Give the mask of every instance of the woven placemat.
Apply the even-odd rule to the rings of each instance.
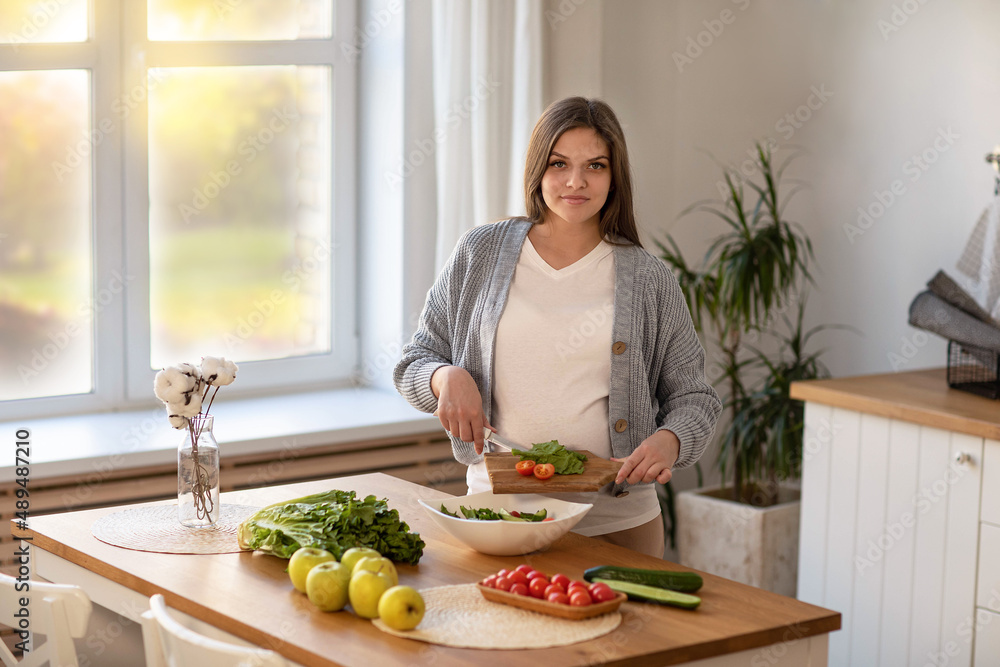
[[[114,546],[141,551],[180,554],[210,554],[233,553],[241,551],[238,544],[237,531],[239,524],[260,508],[243,505],[221,505],[219,521],[213,526],[202,528],[188,528],[178,523],[176,503],[131,508],[103,516],[93,523],[91,531],[95,538]]]
[[[453,647],[485,649],[526,649],[562,646],[596,638],[611,632],[621,624],[621,613],[617,611],[584,620],[567,620],[486,600],[477,589],[475,583],[431,588],[420,591],[426,606],[425,616],[417,628],[410,631],[392,630],[379,619],[373,621],[374,625],[383,631],[396,636]]]

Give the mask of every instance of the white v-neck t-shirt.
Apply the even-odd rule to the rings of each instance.
[[[522,445],[557,440],[569,449],[590,451],[603,458],[611,458],[608,404],[610,377],[615,274],[613,246],[602,240],[589,254],[558,271],[545,262],[527,237],[521,250],[495,340],[491,424],[507,439]],[[594,503],[594,507],[573,530],[584,535],[597,535],[637,527],[659,515],[660,509],[653,484],[632,486],[625,498],[613,498],[610,484],[597,493],[555,494],[551,497],[572,502]],[[467,479],[470,494],[491,489],[484,462],[468,468]]]

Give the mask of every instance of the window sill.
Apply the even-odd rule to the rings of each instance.
[[[439,421],[431,415],[417,411],[394,392],[369,388],[350,388],[261,398],[221,401],[212,406],[212,414],[216,417],[214,430],[222,456],[268,453],[284,450],[436,432],[441,429]],[[20,429],[30,430],[30,480],[80,474],[89,470],[100,471],[169,464],[176,460],[176,452],[181,434],[169,427],[163,407],[156,409],[4,422],[0,424],[9,452],[0,470],[0,483],[13,481],[15,477],[15,434]]]

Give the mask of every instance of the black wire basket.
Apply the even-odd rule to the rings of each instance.
[[[959,343],[955,341],[949,341],[948,348],[947,379],[949,387],[972,393],[995,400],[1000,399],[1000,354],[994,351]]]

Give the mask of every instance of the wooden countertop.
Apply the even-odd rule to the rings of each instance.
[[[628,602],[622,605],[623,621],[618,630],[601,638],[558,648],[502,651],[491,655],[482,651],[434,646],[389,635],[349,612],[321,613],[291,587],[285,572],[286,560],[251,552],[211,555],[176,555],[124,550],[96,540],[89,530],[94,520],[121,507],[31,517],[29,530],[13,529],[15,536],[31,539],[32,544],[145,595],[163,593],[168,605],[254,643],[272,649],[303,665],[410,665],[414,664],[463,665],[496,659],[511,667],[535,665],[649,664],[668,665],[728,654],[840,629],[841,614],[705,573],[701,608],[693,612],[665,606]],[[398,565],[400,582],[420,588],[477,581],[490,573],[525,561],[547,573],[560,571],[579,579],[586,568],[601,564],[682,570],[686,568],[570,532],[545,551],[521,557],[486,556],[468,549],[437,526],[415,499],[445,498],[447,494],[381,474],[371,474],[227,493],[222,495],[225,502],[260,506],[335,488],[382,496],[428,544],[418,566]]]
[[[887,374],[798,382],[792,383],[790,393],[792,398],[912,422],[918,424],[1000,441],[1000,402],[948,387],[945,368]]]

